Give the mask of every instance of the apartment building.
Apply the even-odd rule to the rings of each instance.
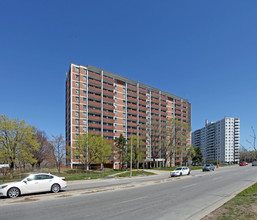
[[[133,134],[141,136],[144,142],[145,155],[144,156],[144,162],[153,162],[153,153],[151,140],[147,134],[148,130],[147,127],[153,120],[163,122],[172,118],[177,118],[187,125],[191,126],[191,104],[185,99],[138,82],[89,65],[85,66],[71,63],[66,79],[66,144],[71,148],[67,150],[67,164],[72,167],[80,162],[73,156],[75,138],[81,134],[89,132],[95,133],[103,136],[107,139],[114,140],[122,134],[127,139]],[[113,167],[117,168],[119,165],[118,157],[110,158],[110,163],[113,163]],[[154,160],[163,163],[164,159],[161,152],[158,157]],[[174,158],[175,162],[179,162],[182,158]]]
[[[217,161],[221,163],[238,163],[240,159],[239,155],[240,139],[240,118],[225,118],[221,120],[216,122],[210,122],[206,121],[205,127],[192,132],[192,145],[195,147],[200,147],[203,155],[204,162]]]

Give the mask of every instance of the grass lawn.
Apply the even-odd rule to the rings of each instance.
[[[257,219],[257,183],[256,183],[240,193],[232,199],[208,215],[201,219],[204,220],[255,220]]]
[[[137,170],[139,171],[132,171],[132,176],[145,176],[152,175],[156,175],[155,173],[143,171],[141,170]],[[130,175],[130,171],[126,171],[128,172],[125,172],[121,174],[116,175],[115,177],[129,177]]]
[[[16,172],[13,179],[11,179],[7,176],[5,176],[4,180],[5,184],[7,182],[12,182],[19,181],[23,179],[29,175],[33,173],[50,173],[57,176],[66,178],[66,181],[77,180],[94,179],[103,178],[109,175],[110,175],[122,172],[120,171],[122,170],[105,169],[104,171],[89,171],[77,169],[63,168],[61,168],[61,172],[59,175],[56,168],[46,168],[48,169],[43,169],[31,172]],[[3,182],[2,177],[0,177],[0,184],[4,183]]]

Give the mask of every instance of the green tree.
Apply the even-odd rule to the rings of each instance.
[[[192,159],[193,162],[200,163],[203,161],[203,157],[200,147],[196,147],[195,150],[195,154],[193,158]]]
[[[115,146],[118,150],[118,155],[120,162],[120,168],[121,170],[125,161],[126,161],[127,153],[126,140],[122,134],[120,134],[119,139],[118,137],[115,141]]]
[[[194,147],[191,145],[190,145],[187,150],[186,156],[187,160],[187,162],[189,165],[189,169],[191,172],[192,159],[196,154]]]
[[[105,168],[104,167],[104,163],[106,163],[108,159],[108,158],[111,154],[112,146],[113,145],[104,138],[104,137],[96,135],[96,142],[97,142],[95,146],[96,146],[96,151],[95,149],[96,156],[95,154],[96,162],[101,164],[101,169]]]
[[[141,137],[135,136],[137,135],[132,135],[132,165],[134,164],[138,164],[143,160],[144,152],[144,151],[141,146],[143,145],[143,141],[142,141]],[[129,164],[130,164],[131,154],[131,137],[130,137],[127,144],[127,161],[125,161]]]
[[[12,120],[7,117],[9,116],[4,115],[0,115],[0,155],[5,158],[6,163],[8,163],[10,167],[10,177],[13,178],[13,174],[16,163],[22,162],[26,163],[30,163],[37,162],[30,150],[37,150],[39,146],[33,127],[29,125],[26,125],[25,121],[16,119]]]

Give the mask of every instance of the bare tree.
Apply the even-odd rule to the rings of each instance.
[[[61,133],[60,135],[54,136],[52,136],[53,140],[51,142],[51,147],[52,153],[54,157],[55,165],[58,171],[59,174],[60,172],[61,166],[64,162],[66,153],[65,151],[66,147],[65,146],[65,142],[63,137]]]
[[[253,127],[253,125],[251,128],[253,133],[254,134],[249,136],[253,139],[252,142],[248,140],[247,141],[251,146],[252,147],[254,151],[254,155],[255,159],[257,159],[257,155],[256,142],[256,136],[255,131]]]
[[[37,168],[41,168],[40,167],[43,162],[48,163],[45,161],[51,161],[48,159],[51,159],[52,147],[51,143],[50,143],[46,134],[45,131],[37,130],[36,130],[35,134],[37,138],[39,144],[39,148],[36,150],[35,151],[32,147],[31,151],[34,156],[34,157],[37,161],[31,164],[33,169],[36,165]]]

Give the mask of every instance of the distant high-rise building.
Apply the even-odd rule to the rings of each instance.
[[[210,122],[206,121],[206,126],[193,132],[192,133],[192,145],[195,147],[200,147],[204,158],[204,161],[207,162],[217,161],[221,163],[238,163],[240,159],[239,157],[240,137],[240,118],[225,118],[221,120],[216,122]]]
[[[149,86],[109,72],[89,65],[85,66],[75,64],[71,64],[66,77],[66,142],[70,149],[67,150],[67,162],[71,167],[80,163],[73,153],[75,148],[74,144],[77,136],[89,132],[101,135],[107,139],[113,140],[119,137],[121,133],[127,140],[133,133],[144,140],[144,161],[151,163],[153,160],[153,154],[155,154],[155,162],[160,163],[164,163],[164,152],[161,152],[162,147],[161,145],[162,137],[158,137],[158,151],[152,149],[152,144],[147,133],[147,126],[154,120],[159,122],[160,124],[172,118],[176,118],[187,125],[191,126],[191,105],[187,100],[182,98]],[[114,156],[110,160],[113,164],[115,169],[119,167],[119,158]],[[182,158],[177,156],[174,163],[180,163]],[[171,87],[174,82],[171,81]]]

